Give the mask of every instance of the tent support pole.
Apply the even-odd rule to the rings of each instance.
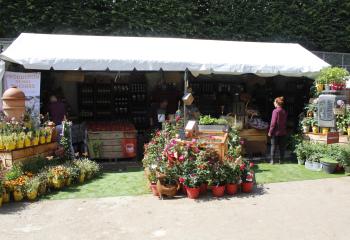
[[[187,67],[184,73],[184,97],[187,93],[188,85],[188,70]],[[183,116],[184,120],[183,118],[184,122],[184,129],[186,126],[186,106],[185,102],[183,108],[184,114]]]

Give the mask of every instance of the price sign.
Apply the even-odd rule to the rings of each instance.
[[[318,101],[318,118],[319,126],[322,127],[335,127],[335,116],[333,110],[333,109],[335,106],[335,95],[320,95]]]

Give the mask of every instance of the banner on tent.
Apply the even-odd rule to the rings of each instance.
[[[22,90],[26,97],[26,108],[30,109],[34,117],[39,116],[40,112],[40,89],[41,73],[39,72],[24,73],[20,72],[12,72],[6,71],[3,78],[4,86],[4,91],[11,87],[15,86]]]

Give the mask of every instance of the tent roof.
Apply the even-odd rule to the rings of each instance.
[[[140,71],[157,71],[161,69],[165,71],[183,71],[187,69],[195,75],[215,73],[220,74],[231,74],[235,75],[251,73],[261,76],[270,76],[279,75],[299,77],[303,76],[314,78],[322,68],[329,66],[328,64],[298,44],[284,43],[273,43],[226,41],[168,38],[134,37],[121,37],[97,36],[41,34],[23,33],[0,55],[1,59],[23,65],[27,69],[48,70],[52,68],[56,70],[70,70],[103,71],[108,69],[112,71],[130,71],[136,69]]]

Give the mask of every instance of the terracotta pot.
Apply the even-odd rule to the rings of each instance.
[[[187,194],[188,198],[193,199],[197,199],[199,196],[200,192],[200,188],[198,187],[194,188],[186,187]]]
[[[152,192],[154,196],[159,196],[159,193],[158,192],[156,183],[151,183],[150,186]]]
[[[253,188],[253,182],[243,182],[241,185],[242,192],[247,193],[248,193],[252,192]]]
[[[233,195],[237,193],[238,189],[238,184],[226,184],[226,193],[230,195]]]
[[[200,186],[200,194],[202,194],[206,193],[208,188],[208,184],[206,183],[202,183]]]
[[[220,197],[224,196],[225,190],[225,185],[221,186],[212,186],[212,192],[214,197]]]
[[[16,87],[11,87],[5,91],[2,98],[3,102],[3,110],[5,115],[10,118],[14,118],[18,121],[24,115],[25,111],[25,95],[22,90]]]

